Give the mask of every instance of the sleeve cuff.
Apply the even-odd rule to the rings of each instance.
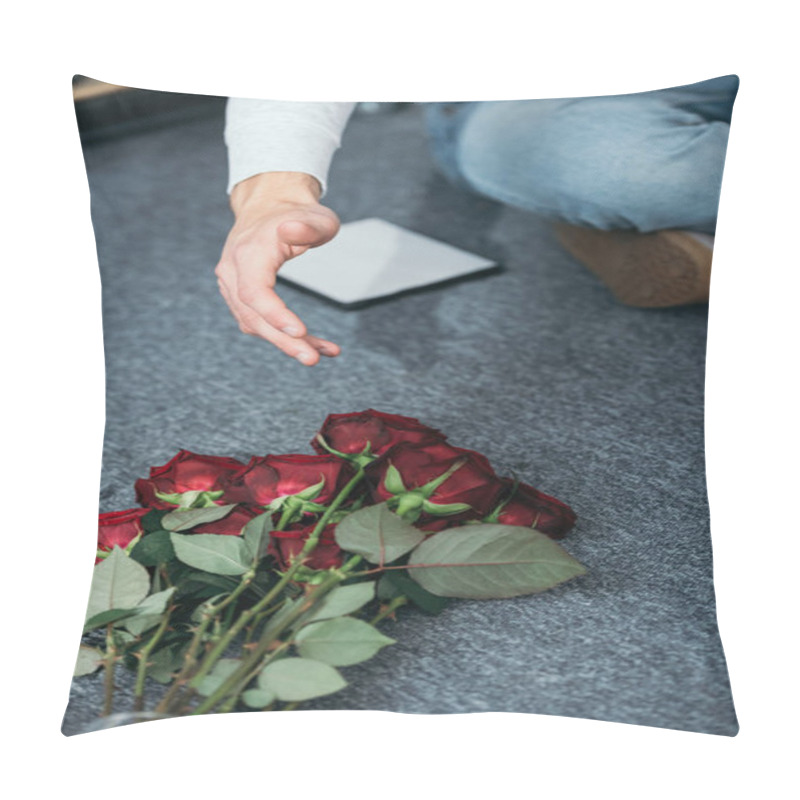
[[[236,184],[257,174],[268,172],[299,172],[309,174],[320,182],[323,196],[327,189],[327,178],[333,155],[340,145],[341,135],[355,104],[351,103],[302,103],[250,100],[231,98],[227,104],[225,138],[228,149],[229,177],[227,190],[229,194]]]

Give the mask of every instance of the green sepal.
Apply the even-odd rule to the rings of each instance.
[[[213,491],[192,490],[182,493],[164,493],[156,491],[155,495],[158,499],[176,506],[181,510],[200,508],[205,508],[217,505],[216,501],[220,499],[224,494],[223,490]]]
[[[402,480],[402,477],[399,471],[392,463],[388,465],[384,479],[384,486],[387,491],[395,496],[406,492],[407,490]]]
[[[125,547],[120,549],[124,551],[126,555],[130,555],[132,550],[141,539],[143,534],[140,532],[137,536],[130,541]],[[111,553],[111,549],[105,550],[98,548],[96,551],[96,558],[103,562]]]
[[[312,486],[308,487],[300,492],[293,496],[305,500],[313,500],[320,495],[325,485],[325,479],[323,478],[320,482]]]
[[[430,481],[418,489],[424,496],[425,498],[429,498],[435,491],[441,485],[452,475],[466,463],[466,458],[455,462],[445,473]]]
[[[463,503],[440,504],[434,503],[429,500],[425,499],[422,504],[422,510],[427,513],[438,516],[448,516],[470,510],[472,508],[469,504]]]
[[[352,463],[359,467],[364,467],[377,459],[377,456],[373,455],[371,449],[371,443],[368,441],[363,450],[358,454],[346,454],[334,449],[330,447],[320,433],[316,437],[316,441],[328,452]]]
[[[520,482],[518,478],[514,477],[513,485],[509,493],[495,508],[487,517],[483,518],[482,522],[486,524],[498,524],[500,514],[505,507],[515,495]]]
[[[419,519],[425,499],[422,495],[415,491],[410,491],[396,497],[396,505],[392,503],[394,512],[405,520],[412,523]]]

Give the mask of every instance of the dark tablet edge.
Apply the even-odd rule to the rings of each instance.
[[[282,276],[278,273],[278,280],[282,283],[303,293],[320,299],[343,310],[358,310],[398,298],[421,293],[459,283],[475,279],[485,278],[505,270],[502,264],[493,264],[470,273],[411,288],[401,291],[350,303],[346,303],[332,298],[320,292],[311,289]]]

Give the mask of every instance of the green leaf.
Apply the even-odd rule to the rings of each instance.
[[[184,653],[189,644],[183,643],[178,643],[167,647],[163,647],[150,656],[149,660],[150,664],[147,669],[147,675],[160,683],[165,684],[170,682],[175,672],[182,668],[184,661]]]
[[[386,645],[393,644],[395,640],[385,636],[366,622],[352,617],[344,616],[312,624],[302,628],[295,638],[295,643],[302,657],[316,659],[332,666],[346,666],[362,662],[370,658]]]
[[[160,623],[167,606],[169,600],[176,590],[174,586],[160,592],[150,595],[143,600],[136,609],[137,613],[135,617],[126,620],[124,627],[135,636],[139,636],[146,631]]]
[[[214,693],[239,667],[242,663],[240,659],[228,658],[221,658],[215,665],[209,674],[205,675],[197,684],[191,683],[198,692],[200,694],[207,697]]]
[[[391,600],[404,594],[389,578],[396,570],[389,572],[384,572],[379,578],[377,582],[376,594],[377,598],[381,601]]]
[[[269,542],[269,534],[272,527],[272,514],[268,512],[259,515],[250,520],[245,526],[242,532],[242,538],[246,543],[252,560],[259,561],[265,556]]]
[[[205,601],[221,592],[228,593],[237,586],[238,580],[234,577],[217,575],[186,568],[186,572],[181,574],[175,582],[180,602],[191,601]]]
[[[157,566],[175,559],[175,553],[170,538],[169,531],[158,529],[144,536],[134,545],[129,556],[144,566]]]
[[[114,645],[118,650],[123,648],[137,640],[135,636],[127,631],[116,627],[112,632],[112,636]]]
[[[135,637],[141,636],[142,633],[158,625],[163,618],[163,614],[146,614],[138,613],[125,621],[124,627],[128,631]]]
[[[410,557],[408,571],[411,578],[432,594],[448,597],[484,599],[510,597],[541,592],[586,572],[585,568],[550,538],[530,528],[492,524],[459,527],[442,531],[431,536],[416,548]]]
[[[201,508],[171,511],[162,518],[161,524],[164,529],[175,532],[188,530],[199,525],[216,521],[225,517],[235,508],[236,504],[223,505]]]
[[[145,535],[162,529],[161,520],[168,512],[168,511],[161,509],[152,509],[141,518],[140,523]]]
[[[351,614],[375,598],[375,582],[371,581],[342,586],[336,588],[326,595],[320,605],[312,612],[306,621],[311,622]]]
[[[112,609],[128,609],[136,606],[147,596],[150,586],[150,579],[146,569],[127,555],[116,545],[107,558],[95,566],[92,581],[86,616],[87,620],[104,611]]]
[[[111,609],[92,616],[84,623],[83,634],[91,630],[135,616],[139,613],[137,608],[129,609]]]
[[[176,555],[180,561],[192,567],[217,575],[241,575],[249,569],[248,547],[240,537],[215,534],[192,534],[184,535],[172,532],[171,539]]]
[[[258,709],[262,709],[274,702],[276,698],[273,692],[262,689],[248,689],[241,695],[241,699],[244,704],[251,708]]]
[[[169,601],[176,590],[176,587],[171,587],[160,592],[149,595],[139,604],[138,609],[140,613],[153,614],[162,614],[166,609]]]
[[[263,640],[269,640],[274,638],[276,634],[281,631],[288,617],[292,615],[304,602],[304,598],[300,597],[295,599],[286,599],[283,604],[272,616],[268,621],[263,630],[261,636]]]
[[[346,551],[363,556],[372,563],[381,564],[390,563],[414,548],[425,538],[425,534],[389,510],[385,503],[363,508],[351,514],[338,524],[335,530],[335,537],[338,545]]]
[[[79,651],[73,676],[78,677],[90,674],[96,671],[102,664],[104,656],[103,652],[96,648],[80,645]]]
[[[379,592],[383,599],[391,599],[397,596],[404,595],[415,605],[428,614],[436,615],[442,612],[450,603],[449,599],[432,594],[426,590],[420,585],[409,577],[406,570],[392,570],[384,573],[379,582]]]
[[[348,685],[336,669],[326,663],[306,658],[290,657],[271,662],[263,669],[258,678],[258,685],[260,689],[273,693],[280,701],[299,702],[334,693]]]

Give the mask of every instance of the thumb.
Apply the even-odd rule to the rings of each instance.
[[[339,227],[338,221],[327,217],[320,216],[316,219],[298,220],[289,220],[280,224],[277,231],[279,239],[286,244],[293,246],[310,247],[321,245],[332,239],[338,231]]]

